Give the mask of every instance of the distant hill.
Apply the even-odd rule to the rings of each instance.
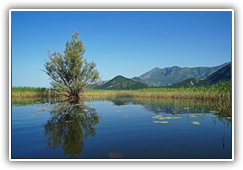
[[[147,88],[149,87],[145,84],[141,83],[141,82],[130,79],[124,77],[119,75],[120,76],[117,76],[111,80],[104,84],[99,86],[95,87],[95,89],[99,89],[114,90],[129,90],[132,89],[130,90],[138,89]]]
[[[203,80],[200,80],[197,84],[198,86],[205,85],[210,85],[218,83],[220,81],[226,81],[231,80],[231,63],[227,65],[217,71]]]
[[[187,79],[183,81],[172,85],[166,86],[167,87],[176,88],[185,87],[185,88],[197,85],[197,83],[200,81],[195,78],[190,78],[188,79]]]
[[[227,65],[215,72],[209,76],[202,80],[198,80],[195,78],[190,78],[175,84],[167,86],[166,87],[176,88],[183,87],[201,86],[205,86],[216,84],[221,81],[226,81],[231,80],[231,63]]]
[[[161,84],[163,79],[168,76],[172,74],[181,69],[181,68],[177,66],[172,66],[174,67],[167,67],[162,69],[158,67],[156,67],[153,69],[145,73],[138,77],[134,77],[133,79],[144,83],[150,86],[159,86],[163,85]]]
[[[226,65],[230,63],[229,62],[215,67],[198,67],[190,68],[186,67],[182,68],[177,66],[163,68],[163,69],[156,67],[153,69],[145,73],[138,77],[134,77],[133,79],[137,81],[139,81],[146,84],[150,86],[165,86],[174,84],[190,78],[194,78],[199,79],[197,80],[203,79],[220,69]]]

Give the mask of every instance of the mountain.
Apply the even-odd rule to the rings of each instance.
[[[138,77],[135,77],[133,78],[134,80],[142,82],[150,86],[161,86],[161,80],[162,80],[166,77],[172,74],[181,69],[181,68],[177,66],[172,66],[174,67],[167,67],[162,69],[158,67],[156,67],[153,69],[145,73]]]
[[[226,81],[231,80],[231,63],[227,65],[217,71],[204,79],[205,80],[200,80],[197,84],[198,86],[203,85],[210,85],[218,83],[220,81]]]
[[[132,89],[130,90],[138,89],[147,88],[149,87],[145,84],[141,83],[141,82],[130,79],[124,77],[119,75],[120,76],[117,76],[111,80],[104,84],[100,86],[94,87],[97,89],[115,90],[129,90]]]
[[[215,72],[209,76],[202,80],[198,80],[195,78],[190,78],[180,82],[166,87],[175,88],[183,87],[200,86],[211,85],[216,84],[221,81],[226,81],[231,80],[231,63],[227,65]]]
[[[230,63],[229,62],[215,67],[198,67],[190,68],[186,67],[182,68],[177,66],[169,67],[168,67],[161,69],[157,67],[145,73],[138,77],[135,77],[133,78],[134,80],[142,82],[150,86],[165,86],[174,84],[193,77],[199,80],[202,79],[203,79],[220,69],[226,65]]]
[[[187,79],[183,81],[172,85],[167,86],[165,87],[175,88],[186,87],[184,88],[193,86],[198,85],[196,84],[200,81],[195,78],[190,78],[188,79]]]

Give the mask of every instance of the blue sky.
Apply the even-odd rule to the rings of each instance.
[[[71,40],[71,35],[72,31],[80,32],[79,37],[84,43],[86,50],[84,57],[89,61],[95,62],[103,80],[108,80],[120,75],[130,78],[141,75],[155,67],[161,68],[175,66],[185,67],[216,66],[231,61],[231,12],[12,12],[12,86],[49,87],[49,77],[38,69],[44,69],[44,59],[48,59],[47,52],[48,47],[52,52],[57,51],[63,51],[65,46],[66,41]]]

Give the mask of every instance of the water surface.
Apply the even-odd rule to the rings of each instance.
[[[94,159],[99,158],[113,159],[134,158],[175,159],[222,159],[231,159],[232,148],[231,131],[231,117],[226,115],[220,115],[217,110],[217,106],[205,101],[197,102],[189,100],[184,101],[174,100],[169,100],[134,99],[127,97],[118,97],[99,100],[86,99],[83,106],[81,101],[79,104],[65,102],[61,102],[57,99],[41,99],[25,101],[12,101],[12,133],[11,150],[12,159],[17,158],[78,158],[83,159],[90,158]]]

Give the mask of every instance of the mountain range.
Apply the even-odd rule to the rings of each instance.
[[[117,76],[111,80],[102,82],[97,85],[94,89],[123,90],[131,90],[152,87],[159,87],[164,86],[173,88],[182,87],[186,87],[206,85],[210,85],[215,84],[220,81],[229,80],[231,79],[231,63],[230,62],[214,67],[201,67],[187,68],[189,67],[181,68],[177,66],[169,67],[162,69],[157,67],[145,73],[138,77],[135,77],[131,79],[126,78],[122,76]]]
[[[227,81],[231,80],[231,63],[230,63],[212,74],[204,79],[203,80],[199,80],[195,78],[190,78],[175,84],[166,87],[178,88],[181,87],[201,86],[207,86],[215,84],[219,82],[220,81]]]
[[[213,67],[195,67],[191,68],[187,67],[182,68],[177,66],[163,68],[163,69],[156,67],[153,69],[141,75],[142,76],[131,78],[134,80],[139,81],[148,85],[149,86],[166,86],[174,84],[193,77],[199,80],[203,79],[207,77],[218,70],[230,63],[228,62],[221,65]]]

